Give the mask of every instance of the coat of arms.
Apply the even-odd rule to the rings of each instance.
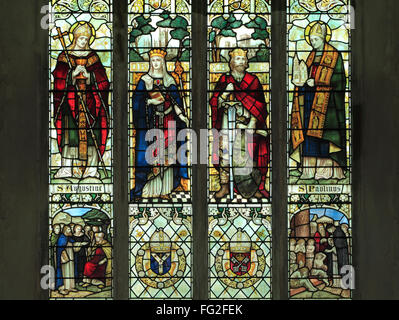
[[[259,247],[259,246],[252,242],[248,234],[240,228],[239,228],[237,233],[232,237],[230,242],[224,244],[218,251],[216,258],[215,265],[218,276],[223,283],[232,288],[241,289],[250,287],[260,280],[264,273],[266,266],[266,260],[264,252]]]
[[[161,228],[154,232],[150,238],[150,241],[144,244],[137,252],[136,265],[136,271],[141,281],[153,288],[161,289],[170,287],[176,284],[184,275],[187,263],[184,251],[176,244],[172,242],[170,238],[164,230]]]

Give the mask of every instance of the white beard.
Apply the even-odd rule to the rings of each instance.
[[[232,71],[231,73],[235,80],[240,81],[242,80],[245,74],[245,68],[244,66],[240,67],[242,66],[238,67],[235,67]]]

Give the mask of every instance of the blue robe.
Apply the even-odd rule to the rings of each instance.
[[[61,256],[62,251],[64,251],[68,242],[74,243],[75,242],[72,237],[68,237],[63,234],[62,233],[58,239],[56,246],[56,263],[57,267],[56,274],[56,290],[64,284],[62,271]],[[76,260],[74,264],[75,266],[75,278],[77,274],[77,269]]]
[[[303,152],[303,156],[305,157],[330,158],[330,141],[306,135],[304,135]],[[299,95],[304,94],[304,128],[306,132],[309,127],[309,123],[313,104],[316,92],[316,88],[308,86],[306,83],[303,87],[299,88]]]
[[[147,106],[147,100],[150,99],[144,80],[140,79],[132,99],[134,129],[136,129],[135,168],[135,188],[131,190],[131,201],[138,197],[141,197],[143,189],[148,180],[148,176],[152,169],[152,165],[148,164],[145,158],[147,147],[154,142],[147,142],[145,138],[147,131],[151,129],[156,129],[155,122],[155,113],[152,106]],[[173,165],[174,177],[174,189],[179,186],[181,178],[188,179],[188,171],[187,164],[181,164],[177,163]],[[183,103],[177,87],[173,84],[167,88],[165,92],[162,92],[164,96],[167,94],[171,96],[178,105],[183,109]],[[177,135],[179,130],[186,128],[185,124],[175,113],[174,108],[171,112],[174,116],[174,120],[176,123]],[[179,148],[185,142],[177,142],[176,145],[177,152],[179,152]]]

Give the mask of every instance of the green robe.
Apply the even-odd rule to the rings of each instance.
[[[341,168],[345,170],[347,166],[346,135],[347,130],[346,125],[345,97],[346,83],[346,77],[343,59],[341,53],[331,46],[326,44],[325,48],[337,55],[336,63],[330,80],[328,84],[324,84],[315,80],[315,87],[309,87],[306,83],[303,87],[295,87],[294,104],[296,99],[301,108],[300,117],[301,129],[298,130],[302,136],[302,141],[295,149],[291,134],[290,149],[290,154],[291,158],[298,162],[302,160],[304,148],[308,154],[309,145],[314,144],[313,148],[317,150],[313,154],[304,156],[312,156],[322,158],[330,158],[338,163]],[[310,123],[309,119],[314,100],[317,89],[326,91],[328,87],[331,88],[324,120],[324,125],[316,132],[322,132],[321,137],[309,137],[309,131]],[[316,52],[312,51],[307,62],[309,75],[313,73],[313,78],[317,78],[315,74],[321,64],[315,61]],[[296,128],[294,119],[293,112],[291,122],[291,129]],[[322,61],[325,56],[327,51],[323,51]]]

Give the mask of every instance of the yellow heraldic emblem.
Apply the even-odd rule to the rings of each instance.
[[[266,258],[264,253],[257,244],[253,243],[247,233],[240,228],[239,228],[236,234],[232,237],[230,241],[226,243],[219,249],[215,258],[215,266],[217,275],[222,282],[229,287],[237,289],[242,289],[251,287],[260,280],[264,274],[266,267]]]
[[[187,265],[186,258],[184,251],[172,241],[166,232],[161,228],[153,233],[150,238],[150,241],[146,243],[138,250],[136,258],[136,271],[141,281],[152,288],[161,289],[167,288],[172,286],[182,279]]]

